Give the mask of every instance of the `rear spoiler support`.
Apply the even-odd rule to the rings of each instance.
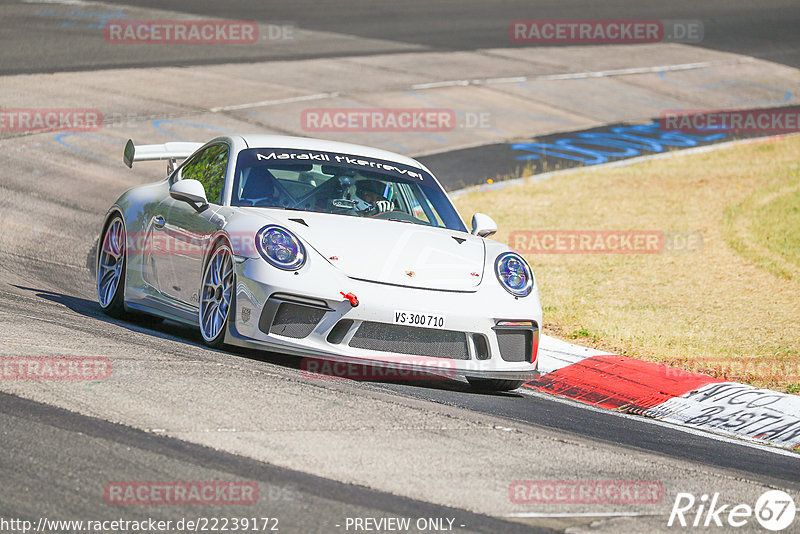
[[[168,160],[167,174],[171,173],[175,168],[178,159],[182,160],[187,158],[197,150],[203,146],[203,143],[181,142],[170,142],[162,144],[135,146],[131,138],[126,143],[123,155],[123,162],[131,169],[134,162],[143,161]]]

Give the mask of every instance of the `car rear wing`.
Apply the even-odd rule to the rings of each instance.
[[[170,142],[162,144],[135,146],[131,138],[126,143],[123,155],[123,162],[131,169],[134,162],[143,161],[169,160],[168,172],[172,171],[178,159],[186,159],[197,150],[203,146],[203,143],[181,142]]]

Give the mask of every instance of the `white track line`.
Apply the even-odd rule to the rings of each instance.
[[[239,110],[246,109],[284,104],[330,98],[335,98],[341,94],[337,92],[331,92],[329,93],[320,93],[296,97],[292,97],[281,99],[263,101],[251,103],[210,108],[209,111],[214,112]]]
[[[524,76],[495,78],[452,80],[411,85],[411,89],[418,90],[442,87],[477,85],[485,85],[509,83],[519,83],[530,81],[566,80],[607,77],[662,72],[669,72],[700,69],[755,61],[754,58],[747,57],[728,60],[709,61],[680,64],[652,66],[648,67],[638,67],[600,71],[591,71],[533,76]]]
[[[450,80],[452,81],[431,82],[429,83],[415,84],[411,86],[411,90],[419,90],[435,88],[443,87],[460,86],[467,86],[471,84],[470,80]],[[472,84],[473,83],[479,80],[473,80]]]
[[[422,90],[446,87],[478,85],[488,85],[514,83],[522,83],[528,81],[538,81],[561,80],[595,78],[661,72],[667,72],[699,69],[755,61],[754,58],[747,57],[734,59],[667,65],[608,70],[602,71],[592,71],[534,76],[497,77],[492,78],[452,80],[415,84],[410,86],[410,90]],[[299,102],[329,98],[334,98],[343,94],[338,92],[331,92],[303,96],[210,108],[209,111],[214,113],[226,111],[231,111]]]
[[[668,65],[645,67],[637,67],[622,69],[615,69],[602,71],[547,75],[544,75],[531,78],[533,80],[551,80],[580,79],[600,77],[607,77],[649,73],[678,71],[699,69],[731,64],[735,64],[754,61],[754,58],[738,58],[734,60],[711,61],[681,64]]]

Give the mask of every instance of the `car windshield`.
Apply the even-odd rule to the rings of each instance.
[[[430,174],[420,169],[389,161],[337,153],[286,149],[245,149],[239,153],[233,186],[231,205],[289,209],[393,220],[464,231],[466,228],[446,195]]]

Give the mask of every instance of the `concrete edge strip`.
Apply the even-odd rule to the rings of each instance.
[[[419,91],[446,87],[478,85],[490,85],[539,81],[562,80],[608,77],[637,74],[693,70],[752,62],[756,59],[751,57],[743,56],[729,59],[677,64],[660,65],[600,71],[573,72],[543,75],[503,77],[495,77],[476,79],[449,80],[414,84],[403,90]],[[338,97],[344,95],[339,92],[326,92],[279,99],[208,108],[208,111],[214,113],[264,107],[289,103]]]
[[[701,62],[626,68],[622,69],[613,69],[601,71],[591,71],[529,76],[521,76],[452,80],[415,84],[411,86],[411,90],[421,90],[457,86],[502,84],[509,83],[522,83],[532,81],[573,80],[591,78],[608,77],[661,72],[668,72],[701,69],[756,61],[751,57],[739,57],[731,59],[707,61]]]
[[[758,440],[739,435],[733,436],[709,431],[705,429],[653,418],[644,418],[636,414],[602,408],[583,403],[566,397],[552,395],[548,393],[543,393],[533,388],[523,387],[517,391],[522,395],[545,399],[573,406],[579,406],[580,408],[621,418],[634,420],[640,423],[653,425],[723,443],[741,446],[771,454],[796,459],[798,454],[794,451],[786,448],[778,447],[766,443],[762,440]]]
[[[525,383],[524,387],[541,393],[565,398],[595,407],[649,418],[686,427],[754,442],[796,450],[800,449],[800,397],[739,383],[726,381],[706,375],[577,346],[543,335],[540,350],[540,368],[543,372],[539,378]]]

